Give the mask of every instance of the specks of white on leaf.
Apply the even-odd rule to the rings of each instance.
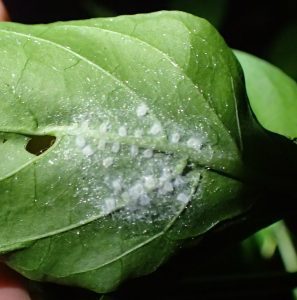
[[[114,153],[118,153],[120,150],[120,143],[116,142],[112,144],[111,151]]]
[[[200,150],[202,146],[202,140],[200,138],[196,137],[192,137],[187,140],[187,145],[188,147],[196,150]]]
[[[160,123],[159,122],[155,122],[151,127],[149,130],[149,134],[153,135],[157,135],[157,134],[161,133],[162,129],[162,127]]]
[[[142,117],[146,115],[147,113],[148,115],[149,110],[148,106],[144,103],[142,103],[137,107],[136,112],[136,113],[138,117]]]
[[[86,145],[82,150],[82,153],[86,156],[90,156],[94,154],[94,150],[92,149],[90,145]]]
[[[77,135],[79,136],[76,136],[75,142],[77,147],[82,148],[86,145],[86,143],[85,138],[81,135]]]
[[[101,150],[105,150],[106,145],[106,141],[103,139],[104,140],[100,140],[97,146],[98,149]]]
[[[114,161],[112,157],[108,157],[104,159],[103,159],[102,164],[105,168],[109,168],[108,167],[112,166],[112,165]]]
[[[106,214],[112,212],[116,207],[116,200],[113,198],[106,198],[104,201],[103,212]]]
[[[118,179],[113,180],[111,186],[112,184],[113,191],[118,194],[119,193],[122,191],[123,187],[123,183],[121,178],[116,178]]]
[[[177,197],[177,201],[181,202],[185,204],[188,203],[189,199],[190,201],[190,196],[187,194],[182,192],[178,194]]]
[[[136,157],[138,155],[139,151],[139,149],[137,145],[131,145],[130,150],[130,154],[132,157]]]
[[[106,121],[102,123],[99,128],[99,132],[102,134],[106,133],[110,130],[111,126],[108,121]]]
[[[141,129],[136,129],[134,133],[134,136],[137,138],[141,138],[143,135],[143,130]]]
[[[179,142],[181,137],[180,138],[180,134],[177,132],[175,132],[171,134],[170,139],[169,139],[171,143],[175,144]]]
[[[118,130],[118,132],[119,136],[123,137],[127,136],[127,128],[125,126],[121,126]]]
[[[153,156],[153,152],[152,149],[147,149],[143,151],[143,157],[146,158],[151,158]]]
[[[146,190],[151,191],[157,188],[158,182],[158,180],[152,175],[148,175],[143,177],[144,185],[145,189],[148,189]]]
[[[52,165],[54,164],[54,161],[50,160],[47,162]]]

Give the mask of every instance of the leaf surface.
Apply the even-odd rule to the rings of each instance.
[[[124,279],[152,272],[188,239],[200,236],[218,223],[244,212],[247,206],[242,195],[242,140],[240,120],[245,98],[241,70],[232,52],[212,26],[202,19],[181,12],[160,12],[151,14],[30,26],[10,23],[0,23],[0,137],[4,142],[0,143],[0,154],[7,158],[1,161],[0,182],[0,253],[10,253],[7,263],[29,278],[82,286],[98,292],[111,291]],[[54,136],[56,142],[40,155],[29,154],[25,147],[31,136]],[[16,157],[9,163],[9,156]]]

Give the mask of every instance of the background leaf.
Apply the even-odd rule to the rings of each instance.
[[[238,51],[234,51],[243,68],[245,76],[248,96],[251,107],[258,121],[265,129],[285,136],[292,139],[297,137],[297,83],[276,67],[252,55]]]

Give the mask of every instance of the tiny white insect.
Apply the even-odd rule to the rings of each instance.
[[[145,151],[144,149],[143,156],[143,157],[147,158],[151,158],[153,156],[153,152],[152,149],[146,149]]]
[[[196,137],[190,137],[192,138],[188,139],[187,144],[187,146],[196,150],[200,150],[202,145],[202,140]]]
[[[148,175],[143,177],[144,185],[145,188],[150,191],[155,189],[156,188],[158,184],[158,180],[152,175]]]
[[[118,132],[119,136],[123,137],[127,136],[127,128],[125,126],[121,126],[118,130]]]
[[[187,204],[190,198],[189,195],[186,194],[182,192],[183,193],[179,193],[177,196],[177,199],[178,201],[186,204],[186,202]]]
[[[113,181],[112,182],[112,187],[114,192],[117,193],[121,192],[121,191],[123,187],[122,183],[122,179],[120,178],[118,178]]]
[[[103,166],[106,168],[110,167],[113,163],[113,158],[112,157],[109,157],[105,158],[102,162]]]
[[[75,140],[76,146],[80,147],[78,148],[83,148],[86,144],[85,138],[81,135],[77,135]]]
[[[134,133],[134,136],[137,138],[141,138],[143,135],[143,130],[141,129],[136,129]]]
[[[104,140],[100,140],[97,146],[98,149],[101,150],[105,150],[106,145],[106,141]]]
[[[106,214],[112,212],[116,207],[116,200],[113,198],[106,198],[104,202],[103,211]]]
[[[136,157],[138,155],[139,151],[139,149],[137,145],[131,145],[130,150],[130,154],[132,157]]]
[[[103,134],[109,131],[110,130],[110,126],[109,122],[106,121],[102,123],[99,128],[99,132]]]
[[[118,153],[120,150],[120,143],[116,142],[114,143],[113,144],[111,150],[113,153]]]
[[[170,142],[174,144],[178,143],[180,141],[180,137],[181,138],[179,133],[178,132],[174,132],[170,137]]]
[[[162,131],[162,127],[160,123],[159,122],[155,122],[152,126],[149,131],[149,134],[153,135],[157,135],[158,134]]]
[[[90,145],[85,146],[82,150],[82,153],[86,156],[90,156],[94,154],[94,150],[92,149]]]
[[[161,186],[158,192],[160,193],[158,194],[164,195],[169,193],[173,191],[174,189],[172,183],[170,181],[166,181],[163,185],[164,186]]]
[[[137,107],[136,112],[136,113],[138,117],[142,117],[146,115],[149,111],[149,110],[148,106],[144,103],[142,103]]]

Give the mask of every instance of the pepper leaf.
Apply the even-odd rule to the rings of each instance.
[[[143,275],[154,270],[188,239],[197,238],[220,222],[234,217],[244,212],[248,204],[243,196],[242,171],[242,138],[240,120],[244,113],[245,95],[241,69],[232,52],[214,28],[205,20],[180,12],[160,12],[151,14],[30,26],[11,23],[0,23],[0,131],[3,141],[0,145],[1,160],[0,197],[0,253],[7,254],[7,264],[29,278],[80,286],[99,292],[111,291],[127,278]],[[51,142],[43,151],[28,151],[27,142],[51,135]]]

